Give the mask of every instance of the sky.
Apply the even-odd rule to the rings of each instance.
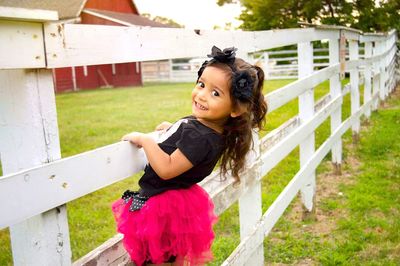
[[[223,29],[226,23],[232,23],[233,28],[238,27],[241,22],[234,18],[239,16],[241,12],[240,4],[227,4],[221,7],[216,4],[217,0],[135,0],[134,2],[140,13],[149,13],[152,17],[159,16],[169,18],[189,29],[212,29],[215,25],[219,26]]]

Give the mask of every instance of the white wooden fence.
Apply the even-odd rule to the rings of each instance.
[[[197,77],[197,72],[202,64],[207,58],[201,57],[203,58],[193,58],[184,63],[177,63],[172,60],[153,61],[143,62],[141,64],[142,76],[143,82],[192,82],[196,81]]]
[[[297,44],[298,50],[299,79],[267,95],[269,113],[295,98],[299,97],[299,114],[272,131],[261,139],[254,133],[254,151],[248,157],[248,170],[243,174],[240,186],[233,186],[233,180],[229,178],[221,183],[214,173],[201,183],[214,200],[218,215],[239,200],[241,242],[222,265],[264,265],[263,241],[294,197],[300,191],[304,205],[309,212],[314,208],[315,186],[315,169],[328,152],[332,151],[332,161],[339,173],[342,160],[341,136],[351,127],[354,137],[359,134],[361,115],[368,116],[394,90],[399,77],[396,65],[396,32],[377,34],[368,34],[340,27],[325,27],[248,32],[202,31],[198,32],[182,29],[150,28],[69,24],[57,22],[57,13],[50,11],[0,10],[0,148],[3,171],[5,175],[0,178],[0,228],[10,227],[14,265],[68,265],[72,264],[65,204],[73,200],[135,174],[143,168],[144,153],[126,142],[120,142],[70,157],[61,159],[51,68],[84,65],[116,63],[202,56],[208,53],[212,44],[221,47],[234,46],[239,48],[240,56],[246,59],[248,54],[277,47]],[[300,144],[300,169],[274,202],[263,215],[261,207],[261,178]],[[126,262],[128,258],[121,245],[121,236],[117,235],[74,264],[103,265],[115,265]],[[329,40],[329,67],[313,72],[313,49],[311,41]],[[332,133],[316,151],[314,133],[317,127],[330,117]],[[330,80],[330,93],[314,104],[313,88],[325,80]],[[343,98],[347,93],[351,93],[351,116],[343,121],[341,115]],[[361,107],[359,91],[361,69],[364,79],[364,101]],[[342,87],[340,77],[345,71],[350,73],[350,83]],[[358,47],[361,42],[365,47],[365,59],[359,59]],[[350,60],[344,61],[343,53],[346,42],[349,46]]]
[[[181,63],[177,63],[172,60],[153,61],[141,62],[142,78],[144,82],[193,82],[197,77],[197,71],[206,58],[202,57],[203,58],[193,58],[186,60],[189,62]],[[298,62],[298,50],[280,50],[278,51],[265,51],[258,53],[249,54],[249,60],[262,66],[265,74],[265,80],[290,79],[298,79],[299,75],[298,74],[299,67]],[[329,66],[329,48],[313,48],[313,71]],[[359,54],[360,58],[364,58],[364,48],[362,45],[359,49]],[[349,57],[349,49],[346,47],[345,54],[347,60]]]

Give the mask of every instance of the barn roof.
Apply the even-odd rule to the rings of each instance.
[[[0,6],[13,7],[23,8],[30,9],[37,9],[50,10],[57,11],[59,19],[66,19],[75,18],[79,17],[85,5],[88,0],[0,0]],[[133,0],[131,2],[136,10],[137,10],[136,6]]]
[[[140,26],[163,27],[165,27],[172,28],[173,26],[165,24],[159,23],[141,16],[133,14],[124,13],[109,11],[94,9],[85,8],[82,12],[105,19],[119,23],[123,25],[131,26],[133,25]]]
[[[61,0],[17,0],[19,1],[13,0],[0,0],[0,6],[15,7],[31,9],[36,9],[53,10],[58,12],[59,19],[75,18],[79,16],[87,0],[67,0],[69,1]]]
[[[35,9],[52,10],[58,12],[58,16],[60,20],[65,19],[77,18],[83,12],[128,26],[136,25],[137,26],[166,27],[174,27],[172,26],[153,21],[139,15],[133,14],[116,12],[96,9],[88,8],[84,9],[85,4],[89,0],[18,0],[0,0],[0,6],[10,7],[14,7],[30,9]],[[133,0],[131,2],[136,10],[138,10]]]

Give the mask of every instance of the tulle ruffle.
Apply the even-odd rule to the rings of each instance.
[[[218,218],[214,213],[214,205],[206,191],[196,184],[187,189],[170,190],[149,198],[141,209],[133,212],[129,211],[131,200],[126,203],[121,199],[113,203],[112,208],[117,225],[117,230],[124,235],[123,243],[132,260],[136,265],[140,266],[147,262],[151,262],[156,264],[168,261],[172,257],[176,257],[177,264],[189,263],[189,265],[202,265],[212,259],[211,246],[214,239],[214,233],[212,228]]]

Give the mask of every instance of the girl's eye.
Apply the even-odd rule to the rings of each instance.
[[[199,81],[198,83],[198,87],[199,86],[203,88],[205,87],[205,84],[203,82]]]
[[[219,96],[220,95],[218,91],[214,90],[212,92],[213,97],[214,96]]]

